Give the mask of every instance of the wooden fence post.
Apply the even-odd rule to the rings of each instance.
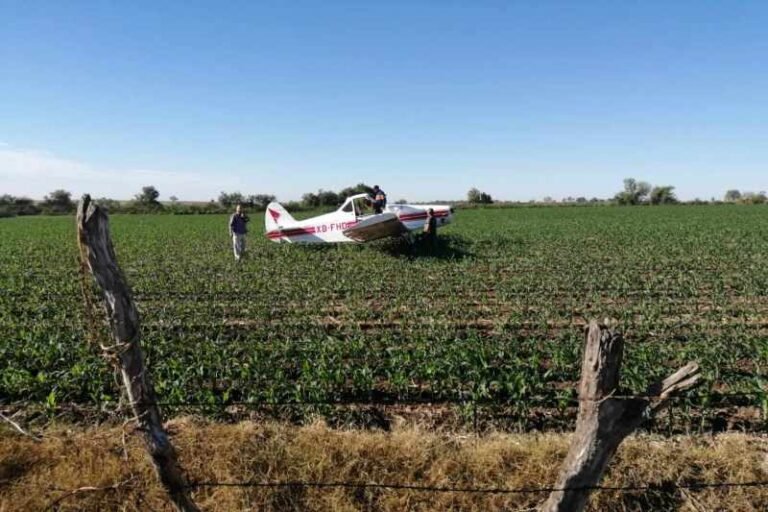
[[[149,374],[144,365],[144,358],[140,343],[139,317],[127,283],[117,264],[109,230],[108,218],[105,212],[92,202],[89,195],[84,195],[78,206],[76,218],[81,261],[88,269],[103,292],[105,310],[112,331],[113,345],[101,347],[104,356],[120,370],[130,403],[151,460],[161,483],[168,493],[177,510],[185,512],[199,512],[198,508],[189,496],[187,482],[178,463],[175,450],[162,424],[162,417],[156,402],[155,391]]]
[[[575,433],[555,487],[559,489],[575,489],[552,492],[542,507],[541,512],[581,512],[585,507],[592,488],[599,483],[607,466],[621,442],[641,424],[643,420],[664,407],[673,393],[694,386],[699,378],[698,365],[692,362],[681,368],[665,380],[651,385],[643,397],[611,397],[617,392],[623,353],[623,337],[608,327],[593,321],[588,326],[583,358],[581,379],[579,387],[579,412]]]

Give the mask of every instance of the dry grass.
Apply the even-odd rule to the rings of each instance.
[[[567,448],[568,436],[495,434],[477,438],[423,431],[410,427],[388,432],[331,430],[321,423],[306,427],[247,423],[225,425],[186,418],[173,421],[168,425],[192,481],[339,481],[401,483],[438,486],[519,488],[552,485]],[[41,443],[6,430],[0,431],[0,496],[0,511],[43,510],[55,503],[58,510],[172,510],[158,487],[137,435],[128,435],[124,446],[120,427],[82,428],[51,428]],[[768,511],[768,487],[711,489],[683,491],[662,486],[677,483],[702,483],[768,480],[768,437],[729,434],[715,437],[700,436],[673,439],[631,438],[619,450],[604,485],[660,484],[661,490],[622,493],[607,490],[593,495],[590,510],[675,510],[696,512],[705,510]],[[530,510],[542,501],[546,495],[518,494],[435,493],[384,489],[245,488],[201,488],[193,495],[204,510],[315,511],[461,511]],[[68,492],[86,486],[104,489]]]

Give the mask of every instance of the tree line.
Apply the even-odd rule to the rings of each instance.
[[[354,186],[341,189],[337,192],[330,190],[321,189],[316,192],[308,192],[302,195],[301,201],[287,201],[283,206],[290,210],[301,210],[322,208],[339,207],[347,197],[363,193],[373,195],[373,187],[361,182]],[[218,204],[224,207],[230,207],[240,204],[249,208],[263,211],[269,203],[277,199],[274,195],[261,194],[257,195],[246,195],[239,192],[226,192],[222,191],[218,198]]]
[[[94,200],[111,213],[152,213],[197,214],[226,213],[231,211],[237,203],[253,210],[265,210],[269,203],[276,200],[276,196],[271,194],[244,194],[240,191],[230,192],[223,191],[219,194],[218,199],[203,203],[180,202],[176,196],[170,196],[169,201],[163,202],[159,201],[160,193],[155,186],[143,186],[141,190],[131,201],[121,201],[103,197]],[[23,215],[52,215],[73,213],[77,207],[70,191],[56,190],[47,195],[41,202],[29,198],[6,195],[0,196],[0,217]],[[343,188],[337,192],[322,189],[315,193],[305,193],[300,201],[290,201],[283,205],[290,210],[302,210],[333,207],[337,207],[349,196],[362,193],[373,194],[373,188],[364,183],[359,183],[355,186]]]
[[[165,202],[159,202],[160,192],[153,186],[145,186],[129,201],[120,201],[108,198],[99,198],[95,201],[112,213],[151,213],[196,214],[227,213],[238,203],[252,210],[265,210],[268,204],[277,198],[271,194],[244,194],[238,191],[220,193],[217,200],[195,203],[181,202],[173,195]],[[569,197],[559,202],[547,196],[542,201],[520,202],[495,201],[491,195],[474,187],[469,190],[465,201],[446,201],[456,205],[482,206],[494,204],[498,206],[534,204],[572,204],[579,205],[598,204],[627,206],[677,204],[681,202],[676,195],[674,185],[655,185],[628,177],[623,183],[624,188],[609,199]],[[59,189],[47,194],[41,202],[25,197],[16,197],[8,194],[0,195],[0,217],[43,214],[47,215],[70,214],[75,211],[76,205],[69,191]],[[338,191],[320,190],[303,194],[301,200],[284,203],[285,208],[294,211],[337,208],[349,196],[363,193],[372,194],[374,188],[364,183],[344,188]],[[740,204],[768,204],[765,191],[753,192],[731,189],[726,192],[722,200],[694,200],[686,203],[705,204],[722,202]],[[403,198],[394,203],[406,203]]]
[[[727,191],[725,195],[725,202],[748,204],[764,204],[768,202],[768,198],[765,191],[757,192],[758,193],[747,191],[742,192],[736,189],[732,189]]]
[[[624,189],[616,194],[614,199],[618,205],[637,205],[645,203],[656,204],[675,204],[679,202],[674,191],[675,187],[667,185],[663,186],[653,186],[649,183],[644,181],[638,181],[633,178],[628,178],[624,180]]]
[[[153,186],[146,186],[129,201],[120,201],[104,197],[94,200],[108,211],[114,213],[157,213],[167,211],[171,213],[215,213],[208,208],[195,205],[182,205],[174,195],[170,197],[170,204],[164,204],[159,201],[160,192]],[[7,194],[0,196],[0,217],[4,217],[20,215],[45,215],[72,214],[76,208],[71,192],[59,188],[45,196],[43,200],[38,202],[26,197],[17,197]]]

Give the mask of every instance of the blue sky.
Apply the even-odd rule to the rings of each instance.
[[[768,2],[653,1],[525,2],[506,1],[308,2],[45,2],[0,0],[0,192],[39,197],[56,188],[129,199],[143,184],[155,184],[164,198],[174,194],[185,201],[214,199],[221,190],[276,194],[282,200],[297,199],[305,191],[339,188],[362,181],[381,184],[392,200],[460,199],[474,185],[500,199],[613,195],[627,176],[676,186],[681,198],[721,196],[729,188],[758,191],[768,187]]]

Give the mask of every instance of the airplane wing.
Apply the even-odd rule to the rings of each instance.
[[[400,221],[397,215],[393,213],[388,212],[369,217],[360,221],[352,227],[342,231],[345,236],[359,242],[366,242],[383,238],[401,235],[408,231],[404,224]]]

